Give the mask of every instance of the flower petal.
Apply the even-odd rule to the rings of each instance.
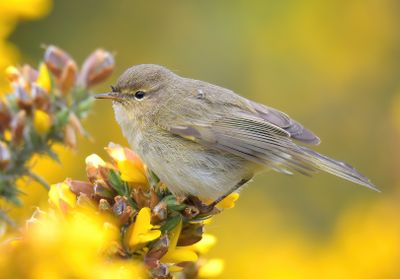
[[[159,230],[151,230],[146,233],[142,234],[141,233],[138,237],[138,242],[141,243],[146,243],[154,240],[160,237],[161,235],[161,231]]]
[[[38,134],[43,135],[47,134],[51,126],[51,119],[49,115],[45,112],[41,110],[35,110],[33,118],[33,123],[34,127]]]
[[[178,247],[174,249],[170,249],[173,247],[170,247],[167,253],[162,257],[161,261],[165,263],[177,263],[189,261],[195,262],[198,259],[198,255],[188,247]]]
[[[214,258],[216,259],[211,259],[205,262],[205,264],[200,267],[198,273],[198,277],[203,278],[210,278],[219,276],[222,272],[224,268],[224,262],[222,259]]]
[[[236,199],[237,201],[240,195],[238,194],[240,193],[234,192],[232,193],[226,197],[220,202],[216,205],[217,208],[224,209],[229,209],[234,207]]]
[[[50,92],[51,88],[51,80],[49,72],[47,67],[46,64],[42,63],[39,67],[39,74],[36,84],[47,92]]]
[[[139,212],[137,216],[134,224],[132,224],[127,233],[128,237],[128,244],[131,248],[139,244],[148,242],[158,238],[162,233],[158,230],[151,230],[153,227],[151,223],[151,210],[147,207],[143,207]]]
[[[125,181],[130,182],[141,184],[147,184],[147,179],[143,172],[139,169],[137,168],[133,162],[127,160],[117,161],[118,169],[120,170],[121,174],[121,179]]]

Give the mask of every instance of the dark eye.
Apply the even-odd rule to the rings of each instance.
[[[137,91],[134,96],[135,96],[135,99],[139,99],[137,100],[143,99],[144,95],[145,97],[145,92],[141,91]]]

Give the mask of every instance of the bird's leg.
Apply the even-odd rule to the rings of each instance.
[[[189,201],[200,210],[201,214],[205,214],[209,213],[214,209],[216,205],[232,193],[239,189],[242,186],[247,183],[250,179],[243,179],[238,183],[229,191],[225,194],[221,196],[208,205],[203,203],[201,200],[194,196],[188,196],[187,199]]]
[[[208,205],[206,206],[212,209],[220,202],[232,193],[238,190],[239,189],[251,179],[242,179],[229,191],[225,194],[221,196]]]

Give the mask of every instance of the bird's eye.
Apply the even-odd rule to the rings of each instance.
[[[145,92],[141,91],[137,91],[134,96],[135,96],[135,99],[140,100],[144,98],[145,94]]]

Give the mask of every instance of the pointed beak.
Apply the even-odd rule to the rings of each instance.
[[[118,92],[107,92],[109,93],[104,93],[98,94],[94,96],[97,99],[107,99],[116,100],[121,99],[123,98],[122,94],[121,94]]]

